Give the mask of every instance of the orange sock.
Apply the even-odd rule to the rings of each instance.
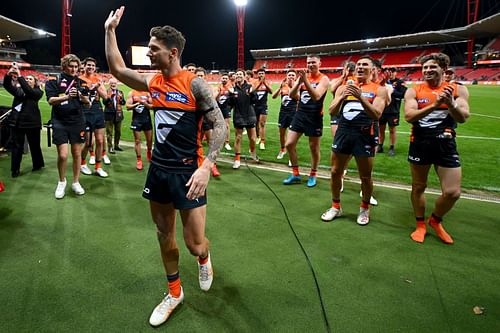
[[[101,162],[100,161],[96,161],[95,166],[96,171],[97,169],[101,168]]]
[[[200,265],[206,264],[208,261],[208,255],[204,258],[200,257],[202,256],[198,257],[198,261]]]
[[[317,175],[317,170],[313,169],[311,169],[310,174],[310,176],[316,177]]]
[[[85,159],[81,159],[81,166],[87,165],[86,164],[86,160]]]
[[[332,200],[332,207],[336,209],[340,209],[341,208],[340,201],[341,200],[334,200],[336,199]]]
[[[297,176],[301,175],[299,173],[299,167],[297,166],[292,166],[292,172],[293,176]]]
[[[235,160],[239,161],[241,156],[240,153],[236,153],[235,156]]]
[[[429,224],[435,231],[437,235],[444,243],[449,244],[453,244],[454,242],[451,236],[447,233],[443,227],[441,222],[441,218],[440,218],[435,215],[433,213],[429,219]]]
[[[181,281],[180,279],[179,272],[176,273],[171,275],[167,275],[169,293],[174,297],[179,297],[181,293]]]
[[[90,151],[90,156],[95,156],[95,153],[92,151]]]
[[[425,238],[426,232],[426,226],[424,217],[417,217],[416,220],[416,229],[410,236],[414,241],[419,243],[423,243]]]

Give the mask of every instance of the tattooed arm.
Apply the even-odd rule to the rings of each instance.
[[[196,78],[192,80],[191,87],[192,92],[196,100],[197,109],[205,112],[204,116],[207,122],[214,125],[208,146],[208,150],[202,164],[194,173],[186,185],[190,187],[186,197],[191,200],[197,199],[200,196],[204,195],[209,179],[211,169],[224,142],[226,134],[226,125],[220,109],[213,96],[212,88],[201,78]]]

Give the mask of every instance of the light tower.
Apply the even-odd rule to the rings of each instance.
[[[469,25],[477,21],[478,12],[479,6],[479,0],[467,0],[467,24]],[[468,56],[467,54],[468,67],[471,68],[473,67],[473,53],[476,51],[474,50],[475,36],[471,34],[468,41],[467,46]]]
[[[71,46],[70,25],[70,19],[72,15],[71,12],[72,4],[72,0],[62,0],[62,18],[61,41],[61,57],[63,57],[67,54],[71,53]]]
[[[236,6],[237,16],[238,37],[237,60],[237,68],[244,69],[244,27],[245,7],[248,1],[246,0],[233,0]]]

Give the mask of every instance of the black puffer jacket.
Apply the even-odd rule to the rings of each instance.
[[[42,123],[40,110],[38,104],[38,102],[43,95],[43,91],[38,87],[31,88],[23,76],[19,76],[17,80],[20,86],[13,84],[12,75],[5,75],[3,84],[5,88],[14,98],[12,105],[13,110],[8,121],[9,125],[20,128],[41,128],[41,123]],[[22,104],[21,108],[19,113],[15,108]]]

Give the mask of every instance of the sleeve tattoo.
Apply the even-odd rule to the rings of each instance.
[[[208,145],[208,149],[206,156],[211,162],[215,162],[218,154],[224,142],[226,134],[226,125],[221,111],[217,103],[213,97],[212,91],[207,83],[203,79],[195,78],[191,84],[191,88],[196,101],[197,106],[200,111],[205,112],[204,116],[207,122],[213,125],[213,131]]]

